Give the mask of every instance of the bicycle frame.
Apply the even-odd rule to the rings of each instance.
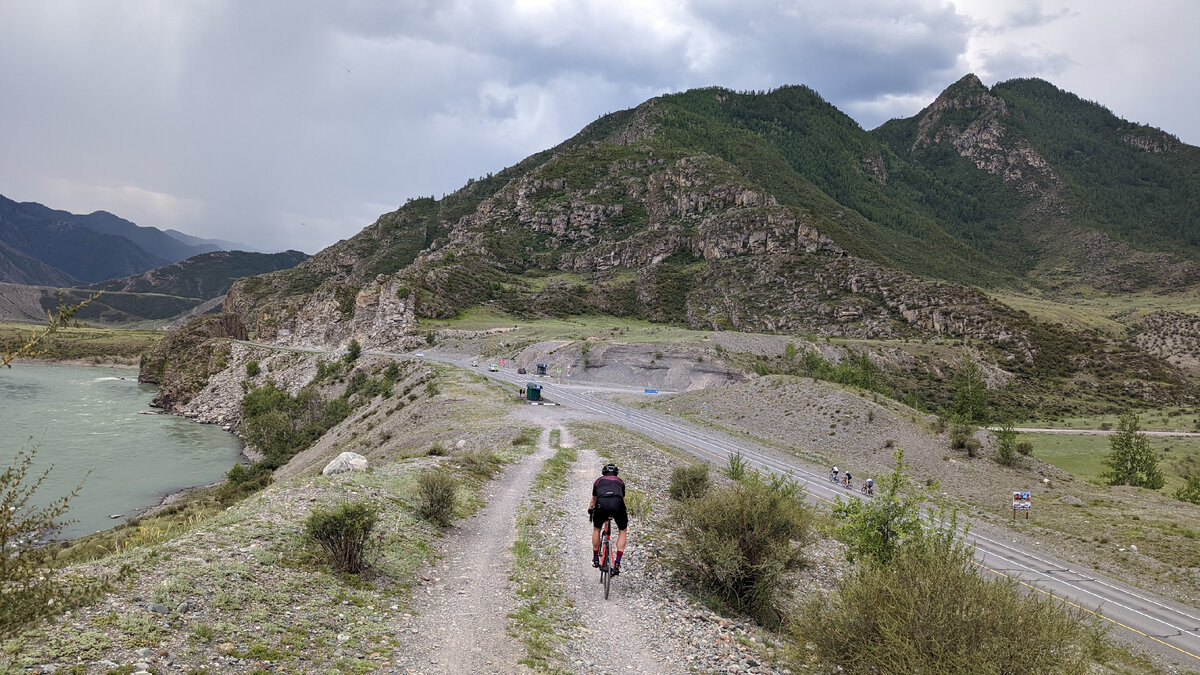
[[[600,567],[601,581],[604,587],[604,596],[607,601],[609,596],[612,573],[613,555],[611,541],[611,528],[613,521],[611,516],[606,519],[601,531]]]

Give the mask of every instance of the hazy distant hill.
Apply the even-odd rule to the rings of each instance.
[[[298,251],[289,251],[273,254],[256,253],[241,251],[216,251],[195,256],[173,264],[148,271],[138,275],[105,281],[87,286],[89,289],[143,293],[156,293],[176,296],[208,299],[223,296],[232,283],[241,278],[292,268],[309,257]]]
[[[76,285],[79,281],[62,271],[43,262],[14,249],[0,240],[0,280],[18,284],[69,286]]]
[[[257,252],[261,253],[265,252],[242,243],[219,239],[210,239],[193,236],[173,229],[164,230],[164,232],[174,238],[190,246],[208,246],[212,250],[238,251]]]
[[[0,256],[10,260],[0,265],[0,281],[49,285],[67,285],[80,282],[89,283],[136,274],[202,253],[219,250],[224,242],[202,239],[179,233],[169,234],[152,227],[141,227],[107,212],[99,211],[86,215],[73,214],[32,202],[17,203],[0,195],[0,243],[8,247]],[[39,261],[53,270],[19,261],[12,251]]]

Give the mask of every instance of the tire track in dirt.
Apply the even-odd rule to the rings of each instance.
[[[564,504],[569,515],[563,527],[563,540],[565,548],[563,578],[568,592],[574,599],[584,631],[574,644],[573,665],[588,673],[679,673],[688,672],[677,664],[664,662],[653,638],[662,630],[649,624],[657,621],[652,598],[647,598],[641,590],[641,572],[638,567],[636,533],[631,525],[621,574],[612,580],[610,597],[605,601],[599,573],[591,564],[591,528],[585,520],[593,482],[599,475],[603,463],[596,451],[589,448],[579,448],[577,461],[571,470]],[[564,444],[567,433],[563,430]]]
[[[549,440],[550,429],[544,427],[534,454],[511,466],[488,484],[485,490],[486,506],[474,515],[457,523],[445,537],[441,561],[420,573],[432,581],[413,593],[412,605],[416,614],[410,623],[398,627],[406,644],[398,649],[396,661],[404,673],[530,673],[530,669],[517,662],[525,656],[523,645],[507,633],[507,617],[514,607],[508,579],[517,509],[543,464],[553,453]]]

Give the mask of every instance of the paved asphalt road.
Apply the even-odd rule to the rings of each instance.
[[[1111,623],[1114,631],[1123,631],[1188,671],[1200,671],[1200,609],[1164,599],[1046,555],[982,523],[971,523],[968,539],[975,547],[977,565],[993,573],[1008,577],[1034,591],[1060,598]],[[543,396],[551,401],[606,417],[613,422],[689,452],[703,460],[724,466],[731,454],[738,453],[756,469],[784,474],[805,482],[810,500],[827,503],[852,493],[828,481],[823,468],[814,471],[801,461],[706,428],[696,427],[669,416],[635,409],[600,398],[597,394],[618,391],[638,394],[643,390],[596,384],[563,384],[550,378],[516,374],[510,366],[491,374],[486,367],[471,368],[470,362],[425,354],[424,359],[464,367],[519,387],[536,378],[543,386]],[[415,354],[367,353],[400,358],[414,358]]]

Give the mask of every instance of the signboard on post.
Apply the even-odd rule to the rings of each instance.
[[[1029,513],[1031,509],[1031,492],[1027,491],[1014,491],[1012,504],[1013,514],[1013,519],[1016,519],[1016,515],[1018,511],[1024,511],[1025,515],[1025,519],[1029,519]]]

